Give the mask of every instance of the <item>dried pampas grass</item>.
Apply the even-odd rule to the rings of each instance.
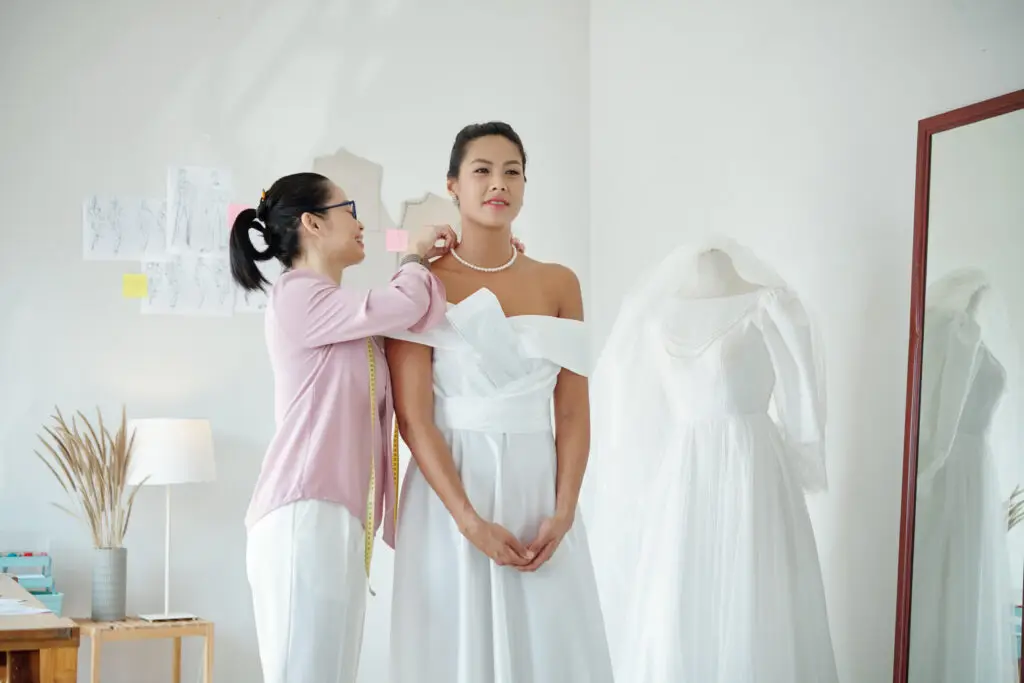
[[[120,426],[113,436],[104,425],[102,416],[97,408],[98,424],[96,429],[81,412],[77,412],[77,420],[73,415],[70,428],[58,408],[52,417],[56,426],[43,428],[54,443],[50,443],[40,434],[39,438],[48,452],[48,457],[35,451],[70,497],[75,498],[81,510],[76,513],[59,504],[53,504],[74,517],[84,520],[92,533],[94,546],[98,548],[121,548],[126,533],[137,488],[125,501],[124,495],[134,440],[126,435],[126,415],[123,407]],[[78,419],[82,421],[83,429],[79,430]]]

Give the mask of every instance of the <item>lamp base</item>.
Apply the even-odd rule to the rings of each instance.
[[[138,618],[145,621],[152,622],[183,621],[190,621],[197,620],[198,616],[189,613],[177,612],[171,612],[169,613],[141,614]]]

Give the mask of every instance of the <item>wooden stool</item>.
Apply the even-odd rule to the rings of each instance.
[[[91,638],[91,683],[100,683],[101,646],[103,642],[160,639],[173,639],[172,683],[181,683],[181,646],[183,637],[204,637],[204,683],[212,683],[213,678],[214,626],[213,622],[200,619],[181,621],[161,621],[152,622],[129,616],[126,620],[111,622],[97,622],[87,619],[74,619],[81,631],[81,638]]]

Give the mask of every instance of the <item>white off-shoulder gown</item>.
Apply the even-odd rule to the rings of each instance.
[[[456,523],[412,460],[401,494],[395,559],[391,649],[391,683],[612,683],[611,665],[585,530],[580,514],[551,559],[533,574],[499,566],[479,551],[459,532]],[[435,419],[447,442],[468,496],[480,516],[506,527],[524,543],[532,541],[544,519],[554,513],[557,463],[552,416],[553,391],[561,368],[586,375],[588,346],[583,322],[536,315],[505,317],[494,293],[483,288],[457,305],[450,305],[445,323],[423,334],[404,333],[401,338],[433,347]]]

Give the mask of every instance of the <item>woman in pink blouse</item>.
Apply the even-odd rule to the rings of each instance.
[[[388,285],[364,291],[340,287],[345,268],[364,260],[363,230],[353,201],[328,178],[314,173],[300,173],[280,178],[263,195],[257,208],[240,212],[229,237],[232,278],[245,290],[263,289],[267,283],[256,262],[277,258],[284,271],[270,289],[265,316],[265,334],[274,377],[276,432],[267,450],[246,518],[247,535],[247,572],[252,591],[258,644],[265,683],[348,683],[356,681],[373,538],[383,515],[384,541],[393,546],[397,472],[391,454],[392,396],[384,353],[375,336],[397,331],[423,331],[444,318],[446,307],[445,288],[427,268],[427,260],[450,250],[457,238],[449,226],[424,228],[410,237],[410,251]],[[259,232],[267,248],[256,249],[249,232]]]

